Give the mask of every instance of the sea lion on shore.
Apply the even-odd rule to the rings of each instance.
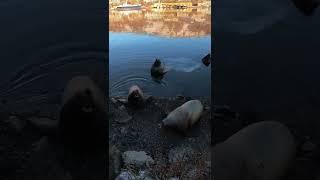
[[[264,121],[252,124],[244,128],[233,135],[225,141],[213,147],[212,156],[213,154],[213,176],[215,180],[278,180],[286,175],[287,171],[290,167],[290,164],[294,161],[296,150],[295,140],[288,128],[279,122],[269,121]]]
[[[159,59],[156,59],[151,68],[151,76],[156,79],[159,80],[159,79],[161,80],[163,78],[164,74],[168,73],[167,72],[167,71],[164,65],[163,65]]]
[[[142,90],[136,85],[134,85],[129,88],[128,99],[128,103],[133,106],[135,107],[139,107],[143,105],[144,101],[144,96]]]
[[[59,129],[59,135],[63,143],[67,146],[71,145],[72,146],[81,147],[81,149],[89,148],[100,148],[97,146],[104,146],[106,141],[107,134],[105,134],[105,122],[107,117],[106,110],[105,97],[102,92],[97,86],[89,77],[85,76],[76,76],[69,81],[64,91],[62,101],[62,107],[60,111],[60,117],[58,129]],[[95,147],[91,147],[91,145]]]
[[[184,132],[194,124],[198,121],[202,114],[204,108],[202,104],[199,100],[192,100],[188,101],[171,112],[170,112],[166,118],[162,120],[163,126],[168,127],[172,127]]]

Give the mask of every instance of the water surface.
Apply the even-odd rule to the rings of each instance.
[[[123,11],[111,11],[109,18],[109,35],[110,39],[109,44],[109,87],[110,89],[109,94],[112,96],[118,96],[127,95],[128,88],[132,85],[136,84],[140,86],[146,94],[158,96],[174,96],[178,94],[189,96],[210,96],[211,86],[211,72],[210,68],[203,65],[201,59],[211,50],[210,21],[211,17],[209,9],[164,10],[157,10]],[[169,71],[161,81],[154,81],[150,74],[150,69],[156,57],[159,58],[169,70]]]

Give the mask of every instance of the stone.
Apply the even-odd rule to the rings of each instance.
[[[177,98],[179,100],[183,100],[185,97],[182,95],[177,95],[176,99]]]
[[[174,148],[169,151],[169,156],[168,154],[169,161],[170,163],[174,163],[180,161],[185,161],[189,159],[192,154],[194,154],[194,150],[189,146],[182,146],[184,145],[180,146]]]
[[[110,99],[113,104],[116,104],[117,102],[118,101],[114,98],[112,98]]]
[[[116,180],[136,180],[135,176],[130,172],[128,171],[123,171],[125,172],[121,172],[115,179]]]
[[[139,180],[153,180],[153,178],[152,178],[150,173],[147,171],[139,171],[139,174],[137,178]]]
[[[127,109],[120,110],[120,107],[117,111],[116,109],[114,113],[115,117],[115,121],[119,123],[126,123],[132,119],[132,115],[131,117],[126,110]]]
[[[123,104],[127,104],[128,103],[127,99],[121,98],[117,100],[119,101],[119,102]]]
[[[139,167],[146,166],[144,165],[148,166],[154,163],[154,160],[143,151],[127,151],[123,153],[122,157],[125,164],[126,165],[133,165]]]
[[[126,109],[124,105],[121,105],[119,108],[120,110],[125,111]]]

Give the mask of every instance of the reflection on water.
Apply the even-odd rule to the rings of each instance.
[[[143,91],[147,94],[158,96],[174,96],[178,94],[189,96],[209,96],[211,91],[210,76],[210,68],[203,65],[201,61],[202,57],[209,53],[211,48],[210,9],[185,9],[181,10],[165,9],[154,9],[152,10],[118,11],[111,11],[109,18],[109,78],[110,96],[122,96],[127,94],[128,89],[131,85],[136,84],[142,87]],[[156,57],[160,58],[169,71],[161,81],[155,81],[151,78],[150,69]]]
[[[158,9],[146,10],[124,11],[118,11],[114,10],[109,12],[109,31],[114,32],[129,32],[142,33],[165,36],[176,37],[188,37],[203,36],[210,35],[211,31],[211,14],[210,9],[206,8],[202,8],[194,9],[188,8],[179,10],[171,9]]]

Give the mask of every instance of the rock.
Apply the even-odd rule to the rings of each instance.
[[[127,104],[128,103],[127,99],[121,98],[117,100],[119,101],[119,102],[123,104]]]
[[[113,104],[116,104],[117,102],[118,101],[114,98],[112,98],[110,99]]]
[[[140,167],[145,165],[148,166],[154,163],[154,160],[143,151],[127,151],[123,153],[122,157],[125,164],[126,165],[134,165]]]
[[[139,171],[139,176],[136,178],[139,180],[153,180],[153,178],[152,178],[150,173],[147,171]]]
[[[113,179],[117,176],[116,175],[120,173],[121,165],[121,155],[119,150],[113,145],[109,145],[109,179]]]
[[[185,97],[182,95],[177,95],[176,99],[177,98],[179,100],[183,100]]]
[[[174,148],[169,151],[169,156],[168,154],[169,162],[171,163],[175,163],[175,162],[188,160],[194,152],[194,150],[189,146],[179,146]]]
[[[310,152],[315,150],[316,147],[317,146],[310,141],[308,141],[306,142],[302,145],[302,150],[305,152]]]
[[[128,171],[123,171],[125,172],[120,172],[122,173],[118,175],[115,180],[136,180],[135,176],[130,172]]]
[[[115,109],[114,116],[115,114],[115,121],[119,123],[126,123],[132,119],[132,115],[131,117],[126,110],[127,109],[120,110],[120,107],[119,109]]]
[[[124,105],[121,105],[119,108],[120,110],[125,111],[126,109]]]
[[[20,119],[16,116],[10,116],[8,120],[6,121],[10,124],[11,128],[15,129],[17,133],[18,132],[21,132],[23,128],[24,128],[26,124],[25,121],[24,121]]]

